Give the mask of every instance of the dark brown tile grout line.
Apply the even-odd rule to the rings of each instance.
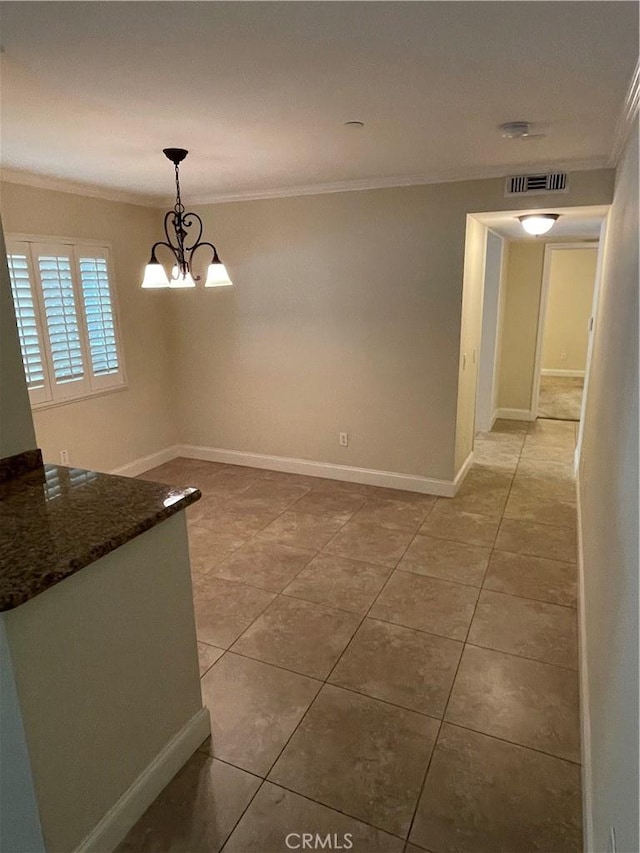
[[[478,594],[471,619],[469,623],[462,650],[443,713],[442,719],[423,780],[414,811],[407,836],[405,848],[410,841],[413,827],[423,794],[429,770],[439,742],[440,736],[455,685],[465,649],[469,644],[468,639],[475,616],[481,592]],[[483,591],[489,566],[493,555],[496,550],[495,545],[501,528],[504,515],[520,464],[522,460],[522,452],[524,448],[525,439],[522,444],[518,453],[518,458],[515,469],[512,474],[509,488],[501,515],[500,522],[496,536],[492,545],[483,576],[480,590]],[[528,427],[526,435],[530,434],[531,426]],[[487,735],[481,731],[480,734],[491,737],[493,735]],[[523,744],[514,744],[523,747]],[[469,731],[476,731],[470,728]],[[552,756],[558,759],[559,756]],[[496,739],[503,740],[501,737]],[[461,728],[467,728],[462,725]]]
[[[336,662],[322,683],[333,683],[328,681],[328,680],[336,667],[348,649],[365,619],[369,616],[369,612],[376,602],[378,598],[382,593],[393,575],[394,571],[402,571],[398,566],[404,555],[420,531],[420,529],[437,503],[434,501],[411,540],[404,549],[402,555],[396,563],[395,567],[390,569],[390,572],[388,577],[369,607],[362,617],[351,638],[336,661]],[[479,590],[478,598],[474,607],[474,612],[468,627],[466,636],[464,641],[456,640],[454,642],[462,642],[464,651],[464,645],[477,645],[475,644],[468,643],[468,638],[479,599],[480,593],[484,588],[484,584],[489,563],[495,550],[495,542],[497,538],[497,533],[492,546],[491,545],[489,556],[483,577],[482,584],[480,587],[476,587],[470,584],[458,584],[464,586],[469,586]],[[364,500],[361,506],[347,519],[330,539],[321,547],[320,551],[314,553],[314,556],[310,558],[308,562],[287,582],[290,583],[297,578],[300,573],[304,570],[315,557],[322,553],[324,549],[329,545],[347,523],[352,520],[354,515],[362,508],[368,499],[366,495],[364,495]],[[294,511],[293,507],[311,492],[313,491],[313,487],[309,487],[305,493],[305,494],[296,499],[283,510],[283,512],[274,519],[270,521],[262,528],[251,536],[248,541],[258,536],[260,532],[271,524],[284,513]],[[518,460],[514,469],[511,473],[511,479],[508,492],[500,519],[501,524],[504,517],[504,510],[508,501],[522,456],[522,450],[524,446],[524,438],[518,455]],[[570,671],[575,671],[568,667],[564,667],[558,664],[549,663],[545,661],[538,661],[538,659],[532,658],[528,658],[523,655],[518,655],[508,652],[503,652],[500,650],[494,650],[504,654],[508,654],[514,657],[520,657],[524,659],[543,663],[547,663],[547,665],[553,666]],[[284,750],[302,722],[307,713],[316,700],[314,699],[294,730],[282,749],[269,770],[269,773]],[[257,660],[262,663],[267,663],[270,665],[298,675],[304,675],[310,678],[315,678],[304,673],[298,673],[293,670],[289,670],[285,667],[281,667],[275,664],[265,661],[260,661],[260,659],[248,658],[252,660]],[[537,750],[534,748],[515,743],[515,742],[505,740],[508,743],[514,743],[514,745],[533,750],[563,760],[569,760],[567,759],[563,759],[558,756],[554,756],[550,753],[546,753],[542,750]],[[446,708],[448,707],[449,701],[462,656],[461,654],[456,670],[447,702],[446,704],[444,713],[446,714]],[[414,709],[403,708],[405,707],[391,702],[386,702],[386,700],[377,699],[381,701],[393,706],[416,713],[423,713]],[[269,592],[274,592],[275,596],[282,595],[286,597],[295,598],[298,600],[307,601],[307,599],[302,599],[295,596],[291,596],[282,591],[276,592],[269,590]],[[243,631],[243,634],[258,619],[269,605],[267,604],[265,607]],[[222,563],[238,550],[248,543],[244,543],[219,562]],[[317,602],[309,602],[318,606],[328,607],[330,609],[337,609],[342,610],[342,608],[336,608],[326,604],[320,604]],[[377,698],[375,697],[369,697],[368,694],[360,693],[357,691],[342,687],[349,691],[370,698]],[[249,657],[246,655],[242,655],[241,653],[235,652],[230,649],[224,650],[223,654],[229,651],[242,657]],[[422,631],[422,633],[430,634],[433,636],[443,636],[441,635],[435,635],[430,632]],[[257,589],[264,589],[261,587],[255,587],[251,584],[245,584]],[[210,571],[204,574],[210,574],[214,572],[215,566]],[[510,596],[516,598],[527,598],[524,596]],[[234,582],[244,583],[244,581],[228,581],[232,583]],[[449,580],[450,583],[460,583],[457,581]],[[426,714],[423,715],[434,719],[438,719]],[[263,480],[265,477],[258,477],[257,480]],[[435,751],[436,739],[432,753]],[[444,639],[454,639],[449,636]],[[504,740],[503,738],[495,738],[499,740]],[[386,622],[386,620],[376,620],[379,621]],[[354,611],[343,611],[352,613]],[[389,568],[387,565],[382,568]],[[529,600],[539,600],[537,599],[526,599]],[[568,607],[567,605],[567,609],[575,609]],[[509,595],[509,593],[504,593],[502,594]],[[456,540],[447,540],[451,542]],[[558,562],[566,562],[564,561],[555,561]],[[480,647],[483,648],[491,648],[489,647]],[[490,463],[487,467],[491,467]],[[556,605],[560,607],[564,605]],[[397,623],[389,623],[393,625]],[[211,665],[215,667],[215,663]],[[319,689],[316,699],[320,691]],[[354,561],[357,562],[364,562],[362,561]],[[492,734],[487,736],[492,737]],[[419,631],[421,629],[414,629]],[[250,484],[249,486],[246,488],[250,488]],[[548,602],[552,604],[554,602]],[[461,728],[465,728],[463,725]],[[476,730],[468,729],[472,731]],[[425,780],[426,778],[426,772],[425,774]],[[430,765],[431,757],[429,763]],[[229,580],[224,578],[222,579]]]
[[[198,582],[211,575],[211,579],[221,580],[227,583],[245,586],[258,591],[269,593],[275,596],[281,596],[354,615],[359,615],[360,612],[337,604],[329,604],[323,601],[314,601],[286,591],[286,587],[298,578],[300,574],[308,568],[311,562],[320,556],[339,556],[329,552],[319,551],[312,554],[309,560],[286,584],[284,589],[280,591],[266,586],[260,586],[243,579],[231,578],[215,573],[216,566],[194,579]],[[489,592],[508,597],[545,604],[574,611],[578,608],[574,605],[565,604],[540,598],[512,593],[486,586],[486,570],[482,586],[457,580],[444,578],[438,575],[425,574],[405,568],[398,567],[391,569],[387,566],[350,558],[342,558],[352,562],[375,568],[388,569],[391,575],[396,571],[459,586],[470,589]],[[477,546],[455,540],[439,540],[474,547],[489,549],[491,555],[495,553],[518,557],[526,557],[530,556],[535,559],[547,559],[517,552],[506,552],[489,545]],[[411,629],[425,633],[452,639],[457,639],[421,628],[416,627]],[[548,560],[563,565],[575,566],[575,564],[565,561]],[[198,640],[206,645],[218,648],[222,648],[214,643],[203,640]],[[378,617],[370,617],[391,624],[402,624]],[[224,558],[218,565],[222,566],[224,562],[236,552]],[[245,543],[238,551],[249,543]]]
[[[446,703],[443,712],[442,718],[439,719],[423,713],[414,709],[408,709],[389,701],[370,696],[355,690],[337,685],[333,685],[366,698],[373,699],[403,710],[420,714],[438,722],[438,729],[425,771],[423,779],[409,826],[406,837],[398,836],[381,827],[377,827],[361,819],[343,812],[333,806],[329,806],[304,795],[300,794],[292,789],[292,793],[305,798],[320,805],[334,810],[373,828],[387,833],[388,834],[399,838],[405,842],[405,849],[408,844],[418,808],[420,803],[429,769],[437,747],[444,720],[453,690],[466,645],[476,645],[468,643],[468,638],[482,590],[483,590],[489,565],[494,552],[496,550],[495,546],[501,525],[504,518],[504,513],[522,457],[522,451],[524,447],[524,438],[522,445],[518,453],[518,458],[516,466],[511,474],[509,489],[502,511],[500,518],[500,522],[496,536],[490,549],[490,551],[480,587],[473,587],[469,584],[460,584],[456,581],[447,581],[449,582],[478,589],[478,597],[474,606],[474,610],[466,633],[464,641],[454,640],[450,637],[446,638],[462,644],[462,650],[451,685]],[[380,596],[386,588],[395,571],[399,570],[398,565],[417,536],[420,535],[420,529],[436,505],[437,501],[433,501],[430,506],[428,511],[413,536],[404,549],[400,557],[392,568],[388,566],[383,566],[383,568],[390,568],[389,574],[386,580],[369,606],[362,616],[349,641],[339,656],[329,672],[323,680],[315,678],[312,676],[305,675],[305,677],[310,678],[319,682],[320,686],[314,698],[294,729],[268,770],[264,778],[245,770],[242,768],[237,768],[250,773],[258,778],[263,778],[263,782],[259,786],[255,793],[238,819],[234,826],[225,840],[223,847],[224,847],[249,808],[255,797],[268,779],[268,776],[290,742],[305,718],[315,703],[322,689],[325,684],[330,684],[329,679],[342,658],[346,653],[359,630]],[[285,513],[291,511],[296,504],[313,491],[313,486],[308,486],[307,491],[294,500],[282,510],[282,512],[268,522],[261,528],[250,535],[248,539],[232,551],[222,560],[218,564],[222,563],[255,538],[267,527],[273,523]],[[367,491],[363,495],[364,499],[360,507],[347,519],[342,523],[340,527],[318,551],[313,553],[310,558],[288,582],[287,585],[297,578],[302,571],[304,571],[311,561],[321,554],[326,547],[335,539],[343,528],[352,520],[354,515],[364,506],[369,497],[375,496],[375,492],[372,494]],[[563,760],[575,764],[568,759],[527,746],[520,744],[492,735],[487,735],[484,733],[478,732],[488,737],[493,737],[498,740],[518,746],[521,748],[527,749],[547,755],[558,760]],[[231,649],[224,649],[222,654],[218,660],[221,660],[227,652],[266,664],[299,675],[304,675],[280,666],[264,661],[257,659],[250,658],[246,655],[231,651]],[[240,637],[249,629],[262,614],[271,602],[269,602],[256,616],[248,626],[241,632]],[[264,475],[258,476],[247,485],[247,491],[256,482],[269,481]],[[197,578],[199,580],[212,573],[216,566]],[[549,664],[547,665],[555,666],[568,671],[575,672],[575,670],[555,664]],[[524,659],[537,660],[518,655],[514,655],[507,652],[500,652],[504,654],[510,654],[514,657],[520,657]],[[294,596],[287,596],[286,593],[279,592],[274,595],[284,595],[291,598],[297,598]],[[203,674],[204,675],[219,661],[215,661]],[[244,585],[265,591],[263,588],[255,587],[249,583]],[[324,606],[330,609],[343,609],[339,608],[333,608],[329,605],[322,604],[318,606]],[[230,466],[224,466],[218,471],[212,476],[224,470]],[[241,581],[228,581],[228,579],[222,578],[231,583],[245,583]],[[461,728],[478,733],[473,729],[468,729],[464,726],[458,726]],[[434,636],[442,636],[440,635],[434,635],[429,632],[422,631],[422,633],[430,634]],[[526,598],[522,596],[510,596],[517,598]],[[317,606],[318,602],[308,602]],[[284,789],[289,790],[283,785],[278,785]],[[525,435],[529,434],[530,430],[530,426]],[[244,492],[234,493],[241,495]],[[307,599],[295,599],[305,601]],[[343,611],[352,613],[354,611]],[[384,622],[387,620],[376,620]],[[525,599],[528,600],[538,600],[536,599]],[[573,608],[567,607],[567,609],[575,609]],[[444,540],[447,541],[456,541],[454,540]],[[567,562],[565,561],[555,561],[558,562]],[[302,551],[307,549],[298,549]],[[363,561],[354,561],[357,562],[365,562]],[[488,467],[492,467],[489,463]],[[277,482],[276,478],[273,482]],[[377,527],[379,525],[371,525]],[[270,589],[269,592],[274,592]],[[230,762],[223,762],[228,764]],[[197,522],[192,523],[197,524]]]
[[[324,680],[315,679],[320,683],[318,690],[313,699],[285,742],[264,777],[264,781],[268,781],[268,777],[271,772],[287,747],[302,724],[310,710],[314,706],[321,691],[328,682],[327,680],[331,675],[333,671],[351,644],[354,637],[366,618],[369,612],[376,602],[379,596],[386,587],[393,574],[395,567],[390,570],[388,577],[371,604],[360,620],[352,635],[352,636],[327,675]],[[405,843],[407,839],[401,836],[397,836],[393,833],[389,833],[389,831],[373,825],[368,822],[335,808],[334,806],[327,806],[327,804],[318,802],[308,797],[305,798],[324,806],[326,808],[332,809],[372,828],[385,832],[389,835],[399,838]],[[230,834],[226,839],[223,847],[221,853],[223,853],[224,847],[240,822],[253,800],[253,797],[252,799],[238,820]],[[415,538],[415,535],[413,536],[404,549],[396,564],[397,565],[400,561]],[[329,544],[348,522],[347,520],[336,533],[323,547]],[[435,500],[426,515],[425,518],[429,515],[435,505]],[[264,784],[263,782],[254,796],[255,797]],[[286,790],[292,790],[286,788],[284,785],[278,785]],[[290,791],[295,794],[298,794],[298,791]],[[375,697],[367,697],[366,698],[372,699]],[[389,705],[394,703],[385,703]],[[361,696],[365,694],[357,694]],[[397,708],[401,706],[393,706]],[[221,660],[224,655],[219,659]]]
[[[451,684],[445,705],[442,713],[442,717],[420,788],[413,812],[406,838],[408,844],[410,842],[412,831],[424,791],[428,774],[435,754],[437,749],[440,737],[453,690],[456,683],[467,641],[475,615],[480,597],[479,591],[474,607],[462,647],[462,649]],[[503,508],[497,534],[489,554],[484,572],[480,589],[482,589],[491,558],[495,549],[495,544],[502,522],[504,508]],[[506,507],[515,476],[515,469],[511,477],[509,489],[504,506]]]
[[[231,830],[227,836],[221,849],[221,853],[223,853],[224,848],[236,829],[246,813],[250,807],[253,801],[266,782],[270,773],[282,754],[286,748],[301,724],[305,718],[310,709],[315,703],[316,700],[326,681],[322,681],[318,679],[313,679],[319,681],[319,686],[317,691],[313,699],[310,703],[308,707],[298,722],[298,723],[294,728],[276,757],[268,769],[262,782],[257,789],[255,793],[248,803],[247,805],[240,815],[238,819]],[[305,797],[305,798],[322,806],[326,808],[334,809],[333,810],[343,814],[348,817],[352,819],[359,820],[353,816],[341,811],[340,809],[335,809],[334,807],[326,806],[326,804],[313,800],[309,797]],[[281,514],[276,517],[279,518],[300,500],[312,491],[312,487],[309,487],[308,491],[298,499],[292,502]],[[300,573],[304,570],[311,561],[313,559],[320,553],[322,549],[316,553],[310,559],[300,570],[289,582],[290,583],[297,578]],[[344,522],[336,532],[336,534],[329,539],[322,547],[326,547],[335,537],[351,519],[351,517]],[[256,617],[243,631],[240,636],[248,630],[255,622],[264,611],[268,605],[266,605]],[[265,529],[269,524],[278,519],[274,519],[267,523],[264,528],[254,534],[250,537],[248,541],[256,537],[257,537],[258,533]],[[358,623],[358,627],[355,629],[354,634],[351,639],[352,639],[358,629],[364,620],[364,616],[363,619]],[[227,649],[223,653],[218,660],[222,660],[222,658],[231,650]],[[393,569],[390,570],[389,576],[385,582],[384,587],[393,573]],[[365,821],[360,821],[360,823],[364,823],[365,825],[372,826],[372,828],[377,829],[377,827],[373,827],[372,825]],[[300,795],[296,790],[291,792],[299,796],[303,796],[305,795]],[[342,656],[346,650],[346,646],[342,653],[338,659],[339,660]],[[234,550],[232,553],[235,553],[238,549],[244,546],[239,546],[239,548]],[[286,790],[290,790],[281,785],[279,786]],[[208,669],[210,669],[219,661],[217,661]],[[362,505],[366,502],[366,496],[365,498]],[[285,669],[284,667],[280,667],[281,669]],[[262,663],[266,663],[263,660]],[[299,675],[301,673],[295,673]],[[246,542],[242,544],[247,544]],[[349,643],[352,641],[350,639]],[[236,652],[232,654],[237,654]],[[273,665],[272,663],[268,665]],[[269,784],[274,784],[273,782]],[[326,676],[330,675],[330,673]],[[403,553],[404,556],[404,550]]]

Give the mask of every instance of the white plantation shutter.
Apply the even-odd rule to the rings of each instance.
[[[11,241],[8,245],[8,258],[22,354],[32,404],[61,401],[124,385],[121,353],[118,344],[114,300],[109,274],[108,249],[67,244],[42,244],[26,238],[23,242]]]
[[[43,402],[50,399],[49,381],[43,346],[42,331],[38,320],[37,303],[32,287],[30,248],[28,243],[12,243],[7,246],[8,253],[7,258],[13,299],[18,330],[20,346],[27,384],[32,402]]]
[[[72,275],[72,253],[68,247],[48,247],[35,245],[36,256],[34,264],[39,275],[49,346],[53,380],[60,392],[57,396],[67,396],[66,391],[73,396],[77,393],[80,385],[87,385],[85,364]],[[74,383],[77,387],[60,389],[60,386]]]
[[[108,254],[105,250],[88,249],[81,246],[77,251],[80,277],[86,322],[93,386],[107,387],[123,382],[116,336],[114,303],[109,279]]]

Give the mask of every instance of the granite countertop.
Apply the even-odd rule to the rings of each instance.
[[[29,451],[25,454],[0,461],[0,611],[11,610],[73,574],[198,500],[201,495],[196,488],[179,488],[142,480],[53,465],[43,465],[39,451]]]

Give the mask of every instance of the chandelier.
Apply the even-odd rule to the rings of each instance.
[[[203,278],[195,273],[192,265],[195,253],[205,246],[213,255],[208,267],[204,287],[230,286],[232,283],[214,245],[201,239],[203,228],[202,219],[195,213],[186,211],[181,199],[179,176],[179,164],[186,158],[188,150],[176,148],[165,148],[162,153],[174,164],[176,185],[176,201],[173,209],[166,213],[164,219],[164,228],[166,239],[156,242],[152,247],[150,260],[146,266],[142,284],[143,288],[193,288]],[[156,251],[161,246],[171,251],[173,268],[171,278],[168,277],[164,267],[157,259]]]

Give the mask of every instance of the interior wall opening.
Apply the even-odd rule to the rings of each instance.
[[[593,321],[593,303],[599,244],[567,243],[546,245],[538,334],[539,340],[534,405],[537,418],[579,422],[580,418],[590,331]]]
[[[536,210],[560,214],[549,234],[533,237],[524,231],[518,217],[535,211],[509,211],[470,215],[484,231],[484,250],[476,253],[474,263],[481,265],[474,276],[483,286],[478,323],[481,327],[476,391],[475,434],[489,432],[497,419],[528,421],[547,419],[579,422],[592,347],[591,332],[597,308],[601,250],[608,209],[607,205],[569,208],[544,208],[539,204]]]

